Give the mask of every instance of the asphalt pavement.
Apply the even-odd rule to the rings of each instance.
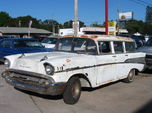
[[[141,74],[137,76],[136,77],[134,82],[129,84],[121,82],[121,81],[109,84],[96,89],[83,89],[83,90],[82,94],[78,103],[74,105],[68,105],[63,102],[62,96],[46,96],[40,95],[33,93],[16,89],[9,85],[2,79],[0,77],[0,113],[152,113],[152,72],[149,71],[148,73]],[[0,64],[0,73],[4,70],[4,66]]]

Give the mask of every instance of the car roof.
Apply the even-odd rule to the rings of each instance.
[[[92,39],[96,41],[121,41],[134,42],[134,40],[132,38],[119,36],[105,35],[79,35],[76,37],[72,35],[67,36],[69,35],[63,37],[67,38],[71,38],[69,37],[76,38],[87,38]]]
[[[4,38],[1,40],[35,40],[37,39],[31,38]]]

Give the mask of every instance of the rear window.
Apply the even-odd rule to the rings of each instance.
[[[4,48],[11,48],[12,46],[12,41],[8,40],[5,40],[1,42],[1,47]]]
[[[15,40],[14,43],[14,47],[17,48],[26,48],[31,47],[29,48],[34,47],[43,48],[43,45],[39,42],[36,40]]]

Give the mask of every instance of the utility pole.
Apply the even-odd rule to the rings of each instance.
[[[78,34],[78,0],[74,0],[74,35],[77,36]]]
[[[108,0],[105,0],[105,27],[106,35],[108,35]]]
[[[119,18],[119,14],[120,12],[118,8],[117,11],[118,15],[117,20],[117,32],[119,35],[119,27],[120,29],[119,20],[120,22]]]

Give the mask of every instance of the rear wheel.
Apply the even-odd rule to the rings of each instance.
[[[124,79],[124,82],[129,83],[133,82],[135,77],[135,69],[132,69],[129,73],[127,77],[127,78]]]
[[[78,77],[73,77],[68,81],[67,86],[64,92],[63,97],[65,103],[68,104],[73,104],[77,103],[80,97],[81,93],[81,85],[80,81]]]

